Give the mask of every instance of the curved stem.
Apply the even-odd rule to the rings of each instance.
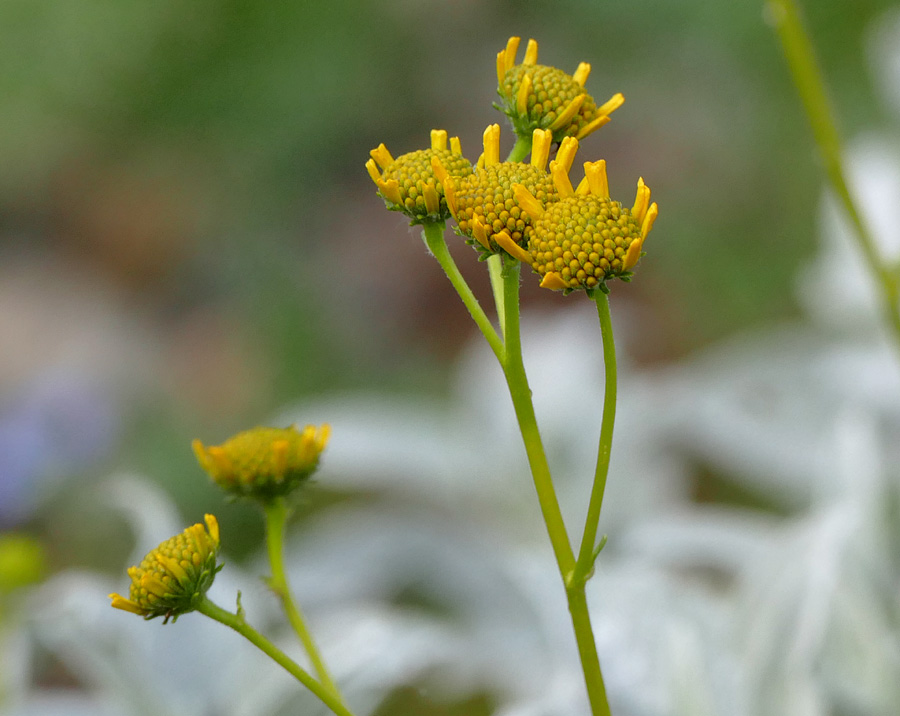
[[[876,241],[863,220],[851,195],[844,173],[841,142],[834,114],[828,99],[823,75],[818,65],[812,44],[803,24],[798,8],[794,0],[769,0],[770,13],[780,40],[796,86],[812,128],[815,140],[822,157],[827,178],[852,223],[857,243],[879,291],[884,318],[891,331],[896,348],[900,351],[900,291],[895,274],[879,250]]]
[[[272,576],[269,581],[269,586],[279,599],[290,623],[309,657],[322,685],[329,689],[340,701],[342,699],[339,689],[329,673],[303,616],[291,593],[284,568],[283,559],[283,546],[288,509],[283,497],[278,497],[267,503],[264,508],[265,512],[266,542]]]
[[[520,263],[516,261],[504,267],[504,306],[506,319],[505,354],[501,362],[506,378],[536,489],[540,506],[557,563],[564,581],[575,567],[575,560],[553,484],[549,466],[541,439],[532,401],[532,393],[527,380],[522,357],[519,312],[519,289]]]
[[[582,540],[574,576],[575,581],[585,581],[592,571],[597,552],[595,544],[609,467],[615,419],[617,394],[617,375],[616,354],[608,295],[600,290],[596,290],[593,295],[597,305],[602,338],[605,374],[605,384],[603,410],[596,468]]]
[[[247,623],[240,611],[236,614],[226,611],[209,600],[204,598],[197,607],[197,611],[229,627],[239,633],[287,671],[312,692],[334,713],[340,716],[354,716],[335,693],[317,681],[307,672],[270,641]]]
[[[502,341],[476,298],[460,272],[448,250],[444,237],[444,223],[424,223],[423,228],[423,237],[426,245],[443,269],[478,327],[481,331],[497,358],[502,361],[503,349]]]

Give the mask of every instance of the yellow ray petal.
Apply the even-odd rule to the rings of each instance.
[[[600,106],[597,110],[598,114],[603,115],[609,115],[617,109],[622,106],[625,100],[623,93],[617,93],[610,98],[607,102]]]
[[[505,75],[515,64],[516,56],[520,42],[520,37],[513,36],[509,38],[505,49],[498,54],[497,60],[498,84],[502,84]]]
[[[366,163],[366,168],[370,176],[375,184],[377,185],[381,179],[381,174],[378,169],[374,160],[370,158]]]
[[[380,182],[379,188],[383,196],[394,204],[402,205],[403,203],[402,197],[399,190],[399,183],[394,179]]]
[[[220,539],[220,535],[218,522],[215,516],[211,514],[204,514],[204,520],[210,535],[214,542],[218,545]]]
[[[175,559],[161,555],[157,555],[158,562],[164,566],[166,570],[176,578],[180,582],[187,582],[189,579],[188,573],[184,569]]]
[[[552,134],[549,130],[535,129],[533,133],[533,141],[532,148],[531,165],[541,170],[546,170],[546,168],[552,142]]]
[[[370,155],[378,164],[382,169],[386,169],[394,160],[392,156],[383,143],[376,148],[370,151]]]
[[[160,581],[148,574],[144,574],[140,581],[140,587],[159,597],[165,597],[171,593],[168,587]]]
[[[566,126],[580,109],[588,95],[583,94],[576,97],[572,100],[568,104],[557,117],[555,121],[548,127],[552,131],[556,131]]]
[[[537,41],[533,39],[529,39],[522,64],[525,65],[534,65],[537,63],[538,53],[538,45]]]
[[[610,117],[606,115],[603,115],[583,126],[579,131],[576,136],[578,139],[582,139],[606,124],[610,122]]]
[[[439,211],[440,205],[440,198],[436,188],[433,183],[429,183],[424,186],[423,191],[424,198],[427,212],[430,214],[435,214]]]
[[[457,155],[462,156],[461,145],[459,136],[450,138],[450,144],[451,152]]]
[[[609,191],[605,160],[599,160],[595,162],[585,162],[584,167],[585,177],[589,183],[590,191],[593,195],[599,198],[609,198]]]
[[[221,446],[212,446],[206,449],[206,454],[210,457],[217,468],[223,472],[228,473],[233,472],[233,464]]]
[[[437,130],[433,129],[430,134],[431,142],[431,149],[435,151],[441,151],[446,150],[448,135],[445,130]]]
[[[487,127],[483,135],[484,157],[484,166],[490,166],[499,163],[499,153],[500,125],[495,123]]]
[[[541,281],[540,287],[552,290],[559,290],[568,288],[568,284],[564,280],[557,272],[548,272]]]
[[[565,137],[560,144],[555,161],[564,168],[567,173],[570,171],[576,154],[578,149],[579,143],[577,139],[573,137]]]
[[[288,440],[280,439],[272,442],[271,446],[274,470],[276,477],[283,478],[286,473],[289,444]]]
[[[524,263],[531,265],[533,260],[530,254],[523,248],[513,241],[510,235],[505,230],[498,233],[493,234],[493,240],[502,248],[513,257]]]
[[[571,196],[575,193],[567,172],[565,166],[554,160],[550,164],[550,172],[554,183],[559,193],[560,199],[564,199]]]
[[[492,251],[492,249],[486,233],[486,228],[477,215],[474,215],[471,222],[472,233],[474,237],[483,247],[489,251]]]
[[[144,610],[139,607],[136,603],[117,594],[115,593],[108,595],[111,600],[111,606],[118,609],[140,615],[144,615]]]
[[[632,214],[638,223],[643,222],[645,216],[649,205],[650,193],[650,189],[645,184],[642,177],[638,180],[635,202],[632,209]]]
[[[522,184],[513,184],[513,190],[514,196],[521,209],[525,211],[534,219],[540,218],[544,212],[543,204],[531,194],[529,190]]]
[[[637,263],[641,254],[641,249],[644,239],[643,235],[632,241],[623,259],[623,266],[626,271],[630,271]]]
[[[212,469],[213,465],[206,451],[206,449],[202,442],[198,439],[194,439],[191,444],[194,453],[200,465],[204,470],[209,471]]]
[[[644,238],[649,234],[658,215],[658,205],[654,202],[648,209],[641,228],[641,233]]]
[[[573,75],[573,78],[577,84],[584,86],[585,83],[588,78],[591,71],[591,65],[585,62],[581,62]]]
[[[331,432],[331,426],[327,423],[323,423],[319,429],[318,435],[318,439],[321,449],[324,450],[330,438]]]
[[[580,196],[582,195],[586,195],[590,193],[590,186],[586,176],[581,179],[578,185],[575,189],[575,194]]]
[[[431,160],[432,168],[436,177],[443,187],[444,194],[448,207],[455,218],[456,217],[455,184],[438,157],[433,156]]]
[[[519,115],[525,115],[528,110],[528,98],[532,91],[533,87],[532,79],[530,74],[526,73],[522,78],[516,100],[516,110]]]

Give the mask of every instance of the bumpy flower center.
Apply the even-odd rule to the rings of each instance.
[[[515,106],[523,79],[526,74],[530,75],[532,88],[527,97],[527,107],[524,117],[520,112],[515,120],[517,130],[526,133],[536,128],[548,128],[556,121],[560,113],[579,95],[585,95],[584,101],[577,113],[564,126],[554,133],[554,138],[558,141],[563,136],[577,136],[581,130],[598,116],[597,107],[593,99],[585,93],[585,89],[572,76],[557,68],[541,65],[527,65],[521,64],[513,67],[505,73],[501,87],[502,94],[509,105]]]
[[[451,177],[464,177],[472,173],[471,163],[462,156],[449,150],[424,149],[402,155],[385,168],[382,178],[386,181],[392,179],[397,181],[403,207],[409,215],[423,217],[429,214],[424,194],[426,185],[432,184],[437,190],[440,200],[440,213],[444,215],[448,213],[443,187],[434,174],[430,158],[437,156]]]
[[[457,217],[460,233],[472,237],[475,218],[484,225],[486,236],[494,250],[500,250],[492,236],[506,229],[514,242],[524,247],[531,231],[531,216],[520,208],[514,197],[512,186],[517,183],[523,184],[538,199],[544,203],[558,200],[558,193],[550,175],[543,170],[529,164],[522,163],[504,162],[477,169],[474,174],[460,182],[456,193]]]
[[[534,222],[534,231],[529,241],[529,248],[534,260],[532,266],[541,275],[556,272],[570,288],[593,288],[605,280],[625,273],[624,258],[630,245],[641,236],[641,226],[632,214],[618,202],[589,195],[575,195],[546,206],[544,214]]]

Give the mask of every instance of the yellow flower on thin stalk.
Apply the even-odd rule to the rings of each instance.
[[[187,528],[181,533],[165,541],[148,553],[139,565],[130,567],[127,572],[131,580],[129,599],[115,593],[109,595],[112,607],[140,615],[147,619],[164,616],[164,624],[170,619],[174,622],[179,615],[195,610],[213,582],[215,575],[223,566],[216,564],[220,540],[218,523],[214,515],[209,514],[205,516],[205,526],[199,523]]]
[[[562,166],[550,167],[560,199],[554,203],[542,203],[523,185],[517,185],[514,190],[517,201],[533,218],[533,229],[528,246],[532,268],[543,277],[541,286],[555,290],[564,290],[604,288],[607,280],[615,278],[629,280],[633,269],[642,255],[642,248],[658,214],[658,205],[650,202],[650,190],[641,178],[638,182],[635,203],[630,208],[610,199],[605,160],[584,163],[585,177],[575,190]]]
[[[518,137],[529,137],[535,128],[551,130],[555,143],[568,136],[582,139],[610,121],[610,115],[624,103],[624,96],[619,92],[599,107],[583,87],[591,71],[591,65],[582,61],[572,76],[557,68],[537,64],[538,44],[534,39],[529,39],[522,64],[515,64],[520,41],[520,37],[510,37],[505,49],[499,52],[497,58],[498,93],[502,99],[502,105],[494,105],[508,115]]]
[[[531,216],[516,202],[513,192],[513,185],[521,184],[542,201],[553,202],[559,197],[547,165],[553,136],[549,130],[536,129],[533,133],[531,162],[499,162],[500,127],[496,123],[486,129],[483,136],[484,150],[472,174],[461,178],[451,177],[438,158],[433,161],[435,173],[443,183],[448,206],[458,225],[457,233],[467,238],[469,243],[481,252],[483,258],[502,251],[522,261],[529,258],[524,249],[531,229]],[[577,140],[568,136],[559,148],[555,162],[568,170],[574,160],[578,145]]]
[[[472,172],[471,163],[462,155],[459,137],[449,139],[449,150],[447,132],[443,130],[431,130],[431,148],[416,151],[394,158],[383,143],[370,152],[371,157],[366,163],[366,167],[388,209],[402,212],[410,218],[413,224],[445,221],[449,215],[442,182],[435,176],[432,166],[432,159],[437,158],[451,176],[462,177]]]
[[[232,495],[256,498],[265,501],[288,494],[308,479],[318,467],[320,456],[330,438],[330,425],[324,424],[319,427],[308,425],[301,429],[295,425],[285,428],[257,427],[237,434],[218,446],[204,446],[200,440],[194,440],[192,446],[199,463],[217,485]]]

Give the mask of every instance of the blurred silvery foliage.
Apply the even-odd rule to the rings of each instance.
[[[599,647],[616,716],[857,716],[889,716],[900,702],[900,554],[897,432],[900,427],[900,369],[877,320],[869,277],[858,263],[848,228],[826,195],[822,209],[822,249],[800,277],[799,294],[811,320],[758,330],[662,370],[638,370],[628,366],[628,315],[620,310],[621,402],[603,528],[611,536],[588,592]],[[370,713],[394,686],[425,681],[451,694],[485,688],[498,695],[500,716],[560,716],[587,712],[564,602],[498,369],[479,342],[461,363],[451,406],[361,394],[299,406],[274,421],[328,419],[335,429],[320,482],[366,495],[299,525],[288,547],[291,576],[327,658],[358,714]],[[102,595],[121,584],[95,575],[66,573],[34,591],[25,629],[6,635],[1,672],[12,682],[4,714],[278,714],[322,712],[292,681],[226,630],[191,614],[166,629],[110,610]],[[576,525],[583,515],[599,422],[601,374],[598,333],[586,304],[565,313],[525,320],[525,353],[566,516]],[[900,248],[900,162],[895,137],[867,136],[848,147],[851,181],[879,241],[890,251]],[[116,502],[129,508],[140,546],[131,560],[182,526],[165,499],[134,480],[119,480]],[[213,598],[228,605],[240,584],[251,620],[277,634],[275,605],[252,575],[267,572],[262,557],[245,575],[230,564],[214,586]],[[774,507],[770,510],[702,505],[691,499],[691,475],[700,464]],[[38,647],[54,652],[88,689],[75,698],[30,689],[29,655]],[[900,14],[880,24],[872,45],[889,100],[900,96]],[[284,630],[278,641],[301,658]]]

